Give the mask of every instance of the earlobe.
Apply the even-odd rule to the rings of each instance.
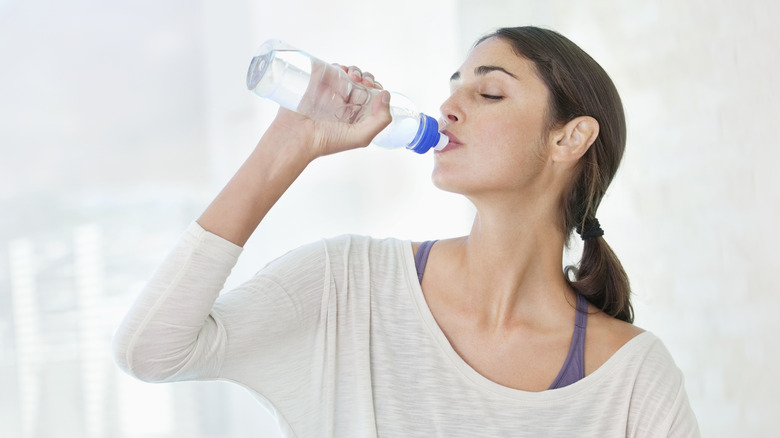
[[[564,162],[576,161],[586,153],[589,148],[595,141],[599,132],[599,125],[595,118],[587,116],[580,116],[570,121],[560,129],[557,133],[553,156],[553,161]]]

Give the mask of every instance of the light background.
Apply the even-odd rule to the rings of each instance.
[[[780,3],[768,0],[602,1],[399,0],[388,2],[204,0],[112,1],[0,0],[0,437],[275,437],[272,420],[243,389],[223,383],[144,384],[119,373],[108,354],[111,334],[137,292],[189,222],[197,216],[250,151],[276,110],[244,89],[244,74],[255,48],[268,37],[280,38],[330,61],[363,66],[389,88],[409,95],[423,110],[438,116],[438,106],[447,96],[447,80],[477,37],[499,26],[533,24],[557,29],[579,44],[607,69],[622,95],[628,118],[629,138],[624,163],[599,213],[607,238],[627,268],[635,291],[636,324],[661,336],[686,376],[687,391],[705,437],[774,436],[780,383],[775,370],[780,359],[777,226],[780,222],[779,148],[776,141],[780,112],[777,70],[780,66]],[[316,161],[292,187],[248,245],[228,285],[235,285],[269,260],[302,243],[346,232],[421,240],[467,233],[473,211],[461,198],[434,190],[429,181],[431,157],[370,148]]]

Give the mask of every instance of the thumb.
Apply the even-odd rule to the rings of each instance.
[[[366,133],[372,138],[374,137],[387,126],[389,125],[392,120],[389,106],[390,98],[391,97],[389,91],[384,90],[372,101],[371,115],[361,123],[364,128]]]

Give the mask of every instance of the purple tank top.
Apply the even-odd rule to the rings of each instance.
[[[574,329],[569,351],[562,367],[552,384],[548,389],[555,389],[564,387],[576,382],[584,377],[584,346],[587,323],[587,302],[582,295],[577,294],[577,310]],[[415,262],[418,278],[421,284],[430,249],[436,241],[434,240],[421,243],[415,255]]]

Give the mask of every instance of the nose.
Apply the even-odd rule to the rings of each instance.
[[[462,113],[456,103],[454,99],[455,95],[454,94],[444,101],[440,107],[441,115],[446,119],[448,123],[458,122],[458,121],[462,120]]]

